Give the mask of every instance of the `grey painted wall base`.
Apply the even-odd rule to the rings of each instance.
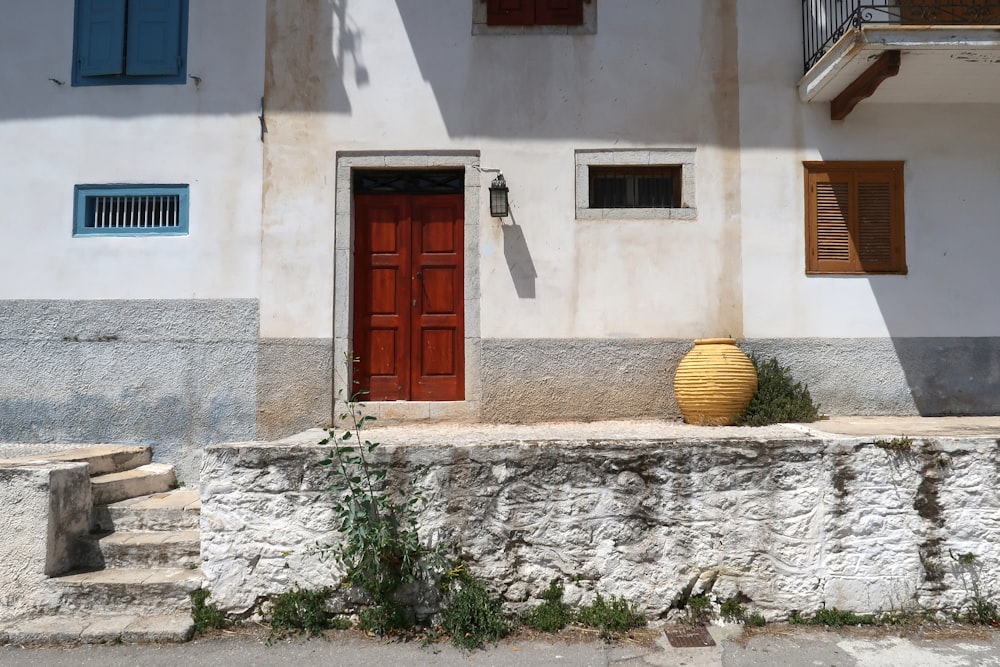
[[[121,300],[87,301],[11,300],[0,302],[0,440],[52,442],[103,442],[152,444],[154,459],[176,464],[179,479],[198,480],[201,448],[208,443],[255,437],[257,390],[258,309],[256,300]]]
[[[515,423],[554,420],[578,420],[587,421],[622,418],[671,418],[680,416],[672,388],[674,369],[691,347],[691,341],[662,339],[483,339],[482,344],[482,413],[484,421]]]
[[[965,337],[947,338],[885,338],[793,338],[751,339],[741,342],[741,348],[767,358],[774,356],[791,371],[795,380],[806,384],[823,413],[843,415],[1000,415],[1000,338]],[[677,365],[693,344],[690,340],[659,339],[483,339],[483,421],[514,422],[680,417],[673,391],[673,376]]]
[[[333,339],[261,339],[259,350],[259,376],[257,396],[257,439],[270,440],[289,435],[308,428],[330,426],[333,422]],[[344,373],[344,368],[338,367],[335,372]]]
[[[154,459],[175,464],[182,481],[199,478],[201,450],[207,444],[236,440],[273,439],[333,421],[333,339],[260,339],[256,300],[88,301],[0,300],[0,441],[137,443],[153,445]],[[795,379],[806,384],[824,413],[850,415],[983,415],[1000,413],[1000,338],[861,338],[855,339],[781,338],[744,340],[743,347],[789,366]],[[482,380],[481,420],[502,423],[573,420],[680,418],[672,387],[675,367],[693,344],[687,339],[483,339],[480,371]],[[444,410],[439,419],[468,420],[468,413]]]
[[[814,399],[824,413],[848,415],[1000,415],[1000,337],[916,337],[911,338],[799,339],[755,339],[744,342],[743,347],[767,357],[774,356],[790,368],[795,379],[807,384]]]

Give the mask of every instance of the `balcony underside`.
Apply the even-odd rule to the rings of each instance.
[[[965,26],[947,25],[915,26],[893,26],[877,25],[850,29],[809,70],[798,83],[800,97],[803,102],[833,102],[863,77],[885,52],[900,52],[898,74],[885,77],[868,93],[871,102],[920,103],[1000,103],[1000,26]]]

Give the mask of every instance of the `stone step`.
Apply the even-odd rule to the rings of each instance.
[[[83,462],[88,463],[91,477],[127,471],[151,463],[151,449],[147,446],[105,445],[90,445],[51,453],[0,460],[0,466],[21,465],[28,463],[61,462]]]
[[[102,505],[114,503],[127,499],[167,491],[177,484],[173,465],[158,463],[149,463],[127,471],[96,476],[91,478],[91,486],[94,505]]]
[[[48,608],[42,608],[43,612],[83,616],[89,614],[124,614],[141,615],[189,613],[191,608],[190,592],[201,587],[204,579],[200,568],[116,568],[77,573],[50,578],[46,583],[51,595],[47,600]]]
[[[97,532],[145,531],[198,529],[199,525],[201,504],[197,490],[179,489],[132,498],[106,505],[94,505],[90,530]]]
[[[55,644],[136,643],[175,643],[188,641],[193,636],[194,628],[191,614],[173,614],[137,615],[120,614],[75,616],[46,616],[20,621],[5,628],[0,626],[0,643],[28,645]]]
[[[131,531],[93,534],[85,538],[79,566],[86,568],[128,568],[173,566],[177,567],[200,566],[200,531],[196,529],[170,531]]]

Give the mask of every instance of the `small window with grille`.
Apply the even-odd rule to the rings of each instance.
[[[681,204],[681,167],[674,166],[639,167],[591,166],[589,170],[590,190],[590,207],[603,209],[608,208],[678,208]]]
[[[188,185],[77,185],[76,189],[74,223],[74,236],[91,236],[186,235],[188,231]]]
[[[575,152],[576,184],[576,218],[580,220],[697,220],[695,179],[696,165],[696,150],[685,147],[639,149],[579,149]]]

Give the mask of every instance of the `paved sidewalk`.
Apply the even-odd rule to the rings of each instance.
[[[1000,667],[1000,632],[965,627],[936,638],[905,637],[873,630],[846,630],[838,632],[780,626],[769,627],[746,638],[738,627],[711,627],[716,647],[673,649],[662,637],[654,647],[604,644],[598,641],[569,644],[557,641],[507,641],[485,650],[465,653],[445,644],[423,647],[416,643],[391,643],[341,634],[329,639],[297,639],[268,646],[258,639],[222,638],[200,639],[186,644],[157,646],[104,645],[67,648],[40,648],[0,647],[0,663],[6,667],[72,667],[91,665],[106,667],[209,665],[213,667],[268,667],[275,665],[359,667],[425,665],[440,667],[549,667],[556,664],[577,667],[638,667],[642,666],[729,667],[810,666],[845,667]]]

